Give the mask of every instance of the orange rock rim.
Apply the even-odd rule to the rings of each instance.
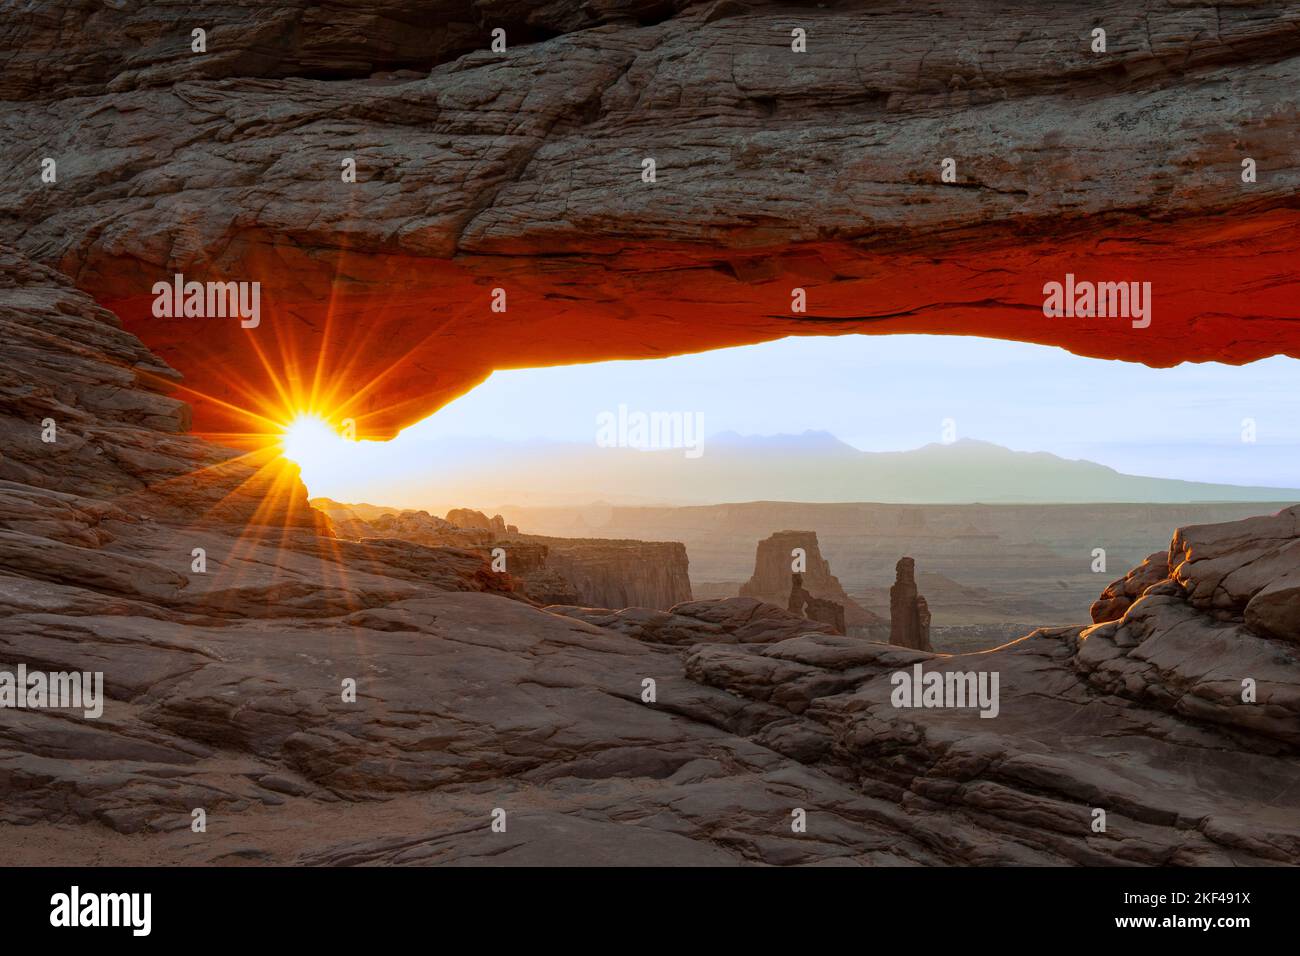
[[[81,272],[81,283],[184,378],[179,394],[193,405],[195,432],[234,444],[257,439],[301,413],[316,413],[336,425],[350,417],[360,438],[386,438],[424,418],[500,369],[658,357],[762,342],[789,335],[888,334],[970,335],[1057,346],[1083,356],[1167,367],[1186,361],[1243,364],[1274,355],[1300,356],[1300,209],[1277,208],[1164,222],[1114,217],[1026,235],[1024,227],[991,226],[891,243],[834,242],[712,251],[693,244],[641,243],[603,252],[434,258],[304,249],[248,233],[230,248],[221,272],[185,273],[186,280],[237,280],[261,282],[261,324],[245,330],[235,318],[155,318],[152,283],[172,277],[107,261]],[[1080,282],[1150,282],[1150,326],[1139,329],[1125,317],[1044,316],[1044,286],[1068,275]],[[804,289],[807,312],[791,311],[794,289]],[[494,290],[504,290],[505,311],[493,311]]]

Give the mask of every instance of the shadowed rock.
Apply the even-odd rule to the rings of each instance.
[[[599,539],[570,539],[528,535],[520,535],[522,541],[545,544],[546,550],[545,566],[568,582],[581,601],[589,606],[618,608],[631,607],[666,609],[691,599],[688,557],[684,545],[676,542]]]
[[[924,597],[919,594],[915,580],[914,561],[911,557],[902,557],[896,565],[896,582],[890,587],[890,643],[897,646],[926,651],[932,650],[930,643],[930,612]]]
[[[489,518],[482,512],[469,509],[452,509],[444,520],[415,509],[395,512],[369,505],[345,505],[324,498],[313,502],[329,514],[340,536],[364,539],[392,537],[428,546],[446,546],[474,550],[489,560],[499,548],[505,554],[505,573],[519,580],[523,593],[539,604],[580,604],[592,607],[645,607],[665,609],[691,598],[687,553],[681,543],[604,539],[575,539],[522,534],[499,515]]]
[[[787,530],[774,533],[759,542],[756,548],[753,575],[740,587],[740,595],[788,607],[796,613],[804,614],[803,604],[797,611],[794,607],[793,579],[797,573],[800,578],[799,586],[806,594],[805,605],[809,599],[820,599],[837,604],[843,609],[839,627],[841,633],[845,633],[845,626],[858,626],[882,623],[879,617],[849,597],[836,577],[831,574],[829,562],[822,557],[816,532]],[[831,607],[821,607],[819,620],[834,624],[837,616]],[[794,571],[796,550],[803,550],[802,572]]]
[[[0,666],[103,672],[108,699],[100,721],[65,711],[0,709],[0,838],[12,863],[150,863],[457,863],[1050,864],[1251,865],[1300,859],[1300,657],[1296,569],[1300,505],[1268,517],[1177,530],[1165,567],[1130,574],[1119,617],[1084,628],[1048,628],[981,655],[953,656],[848,638],[754,598],[611,610],[533,607],[475,552],[384,537],[341,539],[308,503],[296,472],[191,437],[172,365],[188,373],[209,425],[272,382],[239,327],[153,321],[147,290],[174,270],[267,282],[268,321],[295,355],[317,355],[330,313],[355,316],[331,344],[328,381],[357,391],[387,369],[365,424],[382,433],[419,417],[498,366],[684,350],[808,330],[979,331],[1159,363],[1294,353],[1296,12],[1281,3],[1205,8],[1114,2],[1080,11],[886,4],[799,8],[813,43],[804,60],[787,55],[791,9],[766,3],[496,7],[525,38],[507,54],[466,53],[486,23],[465,4],[341,12],[333,34],[305,4],[211,4],[213,57],[184,55],[186,6],[132,5],[127,14],[64,1],[6,17],[0,162],[21,170],[48,150],[61,160],[57,185],[19,176],[0,207],[0,231],[23,252],[0,251],[0,537]],[[1096,321],[1029,322],[1045,276],[1096,270],[1153,277],[1162,287],[1161,335]],[[997,671],[1002,695],[996,719],[967,708],[894,706],[895,676]],[[928,616],[913,582],[900,590],[903,630],[920,639]],[[510,285],[512,309],[484,336],[483,290]],[[1082,41],[1097,16],[1112,26],[1114,56],[1093,58]],[[162,358],[50,266],[122,311]],[[511,807],[507,840],[482,839],[487,813]],[[635,190],[640,157],[660,158],[657,189]],[[358,157],[358,188],[339,191],[337,158]],[[1268,173],[1250,190],[1237,186],[1243,152]],[[960,182],[940,183],[933,159],[958,156]],[[812,807],[807,835],[788,831],[791,806]],[[792,285],[809,288],[811,312],[788,314]],[[209,810],[208,838],[193,840],[190,810]],[[446,13],[443,36],[411,13]],[[1106,833],[1090,830],[1095,807],[1108,809]]]
[[[833,625],[814,621],[751,598],[738,597],[729,599],[686,602],[665,611],[634,607],[617,610],[564,606],[547,607],[547,611],[571,617],[651,643],[686,645],[702,643],[728,643],[773,642],[806,633],[835,633]]]
[[[803,587],[801,574],[792,573],[791,592],[787,609],[791,612],[831,626],[834,634],[846,634],[844,607],[836,602],[815,597]]]

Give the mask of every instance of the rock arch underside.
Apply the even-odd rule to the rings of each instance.
[[[0,158],[10,170],[33,168],[43,155],[64,156],[58,188],[16,175],[0,203],[0,237],[67,274],[183,375],[199,432],[247,432],[245,408],[282,405],[284,385],[310,375],[370,437],[391,436],[499,368],[673,354],[811,332],[974,334],[1063,346],[1080,354],[1170,366],[1184,360],[1240,363],[1275,354],[1300,355],[1296,98],[1300,13],[1285,3],[1222,5],[1110,2],[1070,11],[1048,4],[639,2],[546,4],[419,2],[318,7],[296,2],[203,4],[211,52],[193,56],[178,8],[129,3],[122,12],[74,2],[0,25],[8,57],[0,92],[6,102]],[[179,272],[189,280],[261,281],[263,326],[154,319],[152,285]],[[1114,318],[1044,318],[1043,285],[1066,277],[1152,282],[1153,324],[1142,330]],[[489,23],[520,39],[501,55],[480,47]],[[1107,25],[1108,53],[1093,54],[1086,39],[1095,24]],[[794,25],[814,37],[805,55],[788,52]],[[791,312],[793,287],[807,290],[807,313]],[[492,289],[508,291],[507,312],[491,312]],[[340,181],[343,158],[357,160],[357,182]],[[656,159],[656,183],[641,182],[643,158]],[[940,161],[956,160],[955,183],[940,181]],[[1242,183],[1242,158],[1256,161],[1257,181]]]
[[[0,13],[0,19],[0,664],[105,673],[103,719],[0,708],[0,844],[21,861],[159,863],[431,863],[1294,864],[1300,856],[1300,505],[1214,524],[1169,517],[1167,547],[1109,585],[1078,625],[1045,628],[974,656],[866,641],[753,596],[692,601],[683,544],[528,537],[497,516],[366,515],[310,507],[295,469],[231,447],[314,405],[381,439],[427,416],[496,369],[690,352],[808,333],[983,335],[1158,366],[1300,355],[1300,9],[1293,4],[1101,0],[1085,8],[1042,2],[639,0],[386,0],[382,3],[228,0],[200,4],[47,0]],[[180,273],[189,281],[260,282],[261,322],[155,317],[153,286]],[[1151,321],[1044,316],[1044,285],[1070,275],[1084,281],[1151,282]],[[998,715],[893,705],[893,673],[999,671]],[[638,594],[664,595],[658,607],[577,607],[573,582],[621,596],[629,560],[661,571]],[[508,808],[509,833],[484,840],[489,811]],[[484,553],[500,544],[518,575],[494,570]],[[191,52],[191,27],[206,29],[206,53]],[[791,832],[793,807],[807,809],[807,832]],[[494,26],[510,38],[504,53],[487,48]],[[191,830],[192,808],[206,808],[208,832]],[[839,580],[819,563],[802,584]],[[790,51],[792,29],[806,30],[807,53]],[[1104,55],[1089,47],[1096,26],[1108,34]]]

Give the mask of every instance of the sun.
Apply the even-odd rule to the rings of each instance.
[[[348,442],[321,417],[313,414],[300,414],[285,428],[281,440],[282,454],[306,472],[317,472],[339,461],[347,452]]]

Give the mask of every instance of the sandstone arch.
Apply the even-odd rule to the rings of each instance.
[[[170,52],[167,32],[147,7],[70,26],[58,18],[26,18],[5,86],[0,162],[21,170],[45,153],[61,158],[57,187],[20,176],[0,212],[0,239],[67,273],[184,375],[198,431],[216,434],[264,430],[246,411],[278,412],[313,395],[380,438],[423,417],[497,368],[686,352],[810,332],[976,334],[1063,346],[1080,354],[1167,365],[1186,360],[1244,362],[1275,354],[1300,356],[1296,88],[1300,83],[1300,12],[1280,2],[1205,8],[1112,0],[1079,12],[1050,7],[851,2],[797,11],[769,3],[611,4],[609,14],[494,8],[493,15],[525,32],[507,55],[461,51],[482,25],[472,4],[391,4],[390,18],[340,12],[326,52],[346,69],[321,73],[321,39],[298,0],[219,10],[212,57],[200,63]],[[152,318],[149,288],[177,271],[198,279],[262,281],[267,322],[257,330]],[[1065,276],[1153,282],[1155,318],[1149,330],[1111,319],[1045,319],[1041,286]],[[432,19],[462,25],[424,60],[406,53],[401,37]],[[138,63],[112,59],[113,30],[149,37]],[[1108,53],[1092,54],[1085,39],[1095,22],[1108,26]],[[788,53],[792,18],[809,31],[809,53]],[[338,158],[357,157],[358,182],[339,182]],[[640,159],[657,157],[657,183],[640,183]],[[509,289],[508,313],[489,311],[493,287]],[[790,313],[791,288],[807,289],[808,312]],[[940,158],[956,158],[957,182],[940,182]],[[35,79],[55,46],[65,55],[59,69]],[[1241,183],[1241,157],[1257,161],[1258,182]]]

